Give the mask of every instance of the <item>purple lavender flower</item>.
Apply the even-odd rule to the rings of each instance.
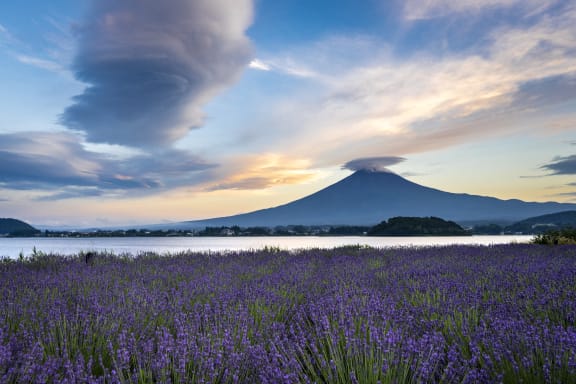
[[[45,382],[130,383],[134,382],[211,383],[284,383],[517,382],[573,382],[576,375],[576,287],[576,246],[541,247],[530,244],[483,247],[457,246],[424,248],[304,250],[295,253],[260,251],[200,254],[116,256],[99,255],[89,269],[81,257],[47,256],[41,260],[10,262],[0,269],[0,382],[36,383]]]

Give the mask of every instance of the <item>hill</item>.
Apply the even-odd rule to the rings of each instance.
[[[462,227],[452,221],[448,221],[435,217],[394,217],[375,226],[368,232],[368,236],[464,236],[469,235]]]
[[[538,216],[529,218],[518,222],[505,228],[505,231],[510,232],[529,234],[540,234],[552,230],[556,230],[569,227],[576,228],[576,211],[565,211],[556,213]]]
[[[19,236],[23,237],[28,236],[32,236],[40,232],[40,231],[28,224],[22,221],[16,219],[10,218],[0,218],[0,236]]]
[[[202,228],[208,226],[237,226],[245,227],[289,225],[350,225],[373,226],[385,219],[398,216],[417,217],[440,217],[457,222],[503,222],[512,223],[529,217],[569,210],[576,210],[576,204],[526,202],[519,200],[503,200],[491,197],[446,192],[416,184],[394,173],[361,170],[356,172],[342,180],[313,194],[281,206],[233,216],[204,220],[191,221],[167,225],[171,228]]]

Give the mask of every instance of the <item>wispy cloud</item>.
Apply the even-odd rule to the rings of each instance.
[[[88,141],[147,147],[168,145],[185,136],[191,129],[200,127],[203,123],[202,107],[215,95],[233,83],[250,62],[251,46],[245,32],[252,21],[252,0],[172,0],[169,6],[155,0],[128,0],[120,2],[113,0],[94,0],[88,17],[80,28],[79,48],[74,63],[74,71],[77,78],[88,85],[85,91],[74,98],[74,104],[67,108],[62,117],[62,123],[70,129],[84,132]]]
[[[69,68],[71,55],[73,48],[71,27],[63,25],[53,18],[46,19],[48,25],[46,34],[41,37],[46,44],[40,48],[33,48],[27,42],[23,41],[16,37],[5,27],[0,24],[0,47],[4,46],[6,54],[22,64],[32,66],[42,70],[53,72],[67,77],[71,74]]]
[[[318,78],[322,76],[319,73],[303,66],[299,65],[293,61],[288,59],[278,60],[272,60],[266,61],[259,59],[254,59],[249,63],[249,68],[267,72],[274,72],[289,76],[301,78]]]
[[[19,43],[18,41],[12,34],[4,25],[0,24],[0,47],[4,45],[5,46],[11,46],[15,45]]]
[[[576,155],[572,155],[570,156],[562,157],[558,157],[554,159],[551,163],[544,165],[540,168],[550,171],[552,175],[576,175]]]
[[[499,26],[486,33],[487,38],[477,41],[475,49],[462,52],[424,52],[406,57],[395,56],[386,45],[370,40],[363,41],[362,50],[372,53],[372,59],[361,55],[355,60],[329,67],[317,81],[317,87],[311,95],[309,87],[304,88],[301,100],[279,100],[281,107],[268,109],[282,118],[282,122],[272,116],[265,122],[280,132],[276,136],[277,148],[289,148],[295,156],[313,154],[312,162],[319,166],[335,166],[355,158],[393,153],[403,155],[451,147],[474,140],[535,129],[546,135],[550,128],[549,122],[558,125],[557,130],[568,129],[575,113],[547,118],[545,112],[547,108],[576,97],[576,85],[573,80],[576,75],[576,9],[568,7],[563,11],[536,18],[526,25]],[[332,39],[309,60],[305,54],[291,59],[314,72],[323,72],[317,64],[343,60],[337,40]],[[523,126],[517,121],[528,119],[536,113],[540,114],[540,128],[527,124]],[[341,41],[348,48],[350,42]]]
[[[54,72],[61,73],[66,73],[68,72],[67,68],[63,67],[60,63],[54,61],[25,55],[19,54],[14,55],[18,61],[24,64],[30,65],[38,68]]]
[[[70,71],[76,46],[76,31],[75,22],[71,20],[64,20],[54,17],[46,17],[46,21],[51,28],[46,32],[44,38],[47,43],[47,47],[45,55],[51,61],[58,63],[69,71]]]
[[[270,65],[267,64],[259,59],[253,59],[249,64],[249,68],[257,70],[265,71],[269,71],[272,69]]]
[[[282,75],[322,82],[338,76],[358,66],[364,66],[376,63],[388,51],[389,47],[373,37],[366,35],[353,35],[349,36],[330,36],[307,45],[291,47],[275,55],[263,53],[262,57],[252,60],[251,68],[275,72]]]
[[[408,0],[404,2],[404,17],[409,20],[417,20],[443,17],[455,14],[476,14],[484,11],[515,7],[523,10],[525,15],[533,15],[542,12],[551,5],[559,1],[551,0],[462,0],[458,1],[444,0]]]
[[[574,201],[576,198],[576,191],[572,192],[568,192],[555,194],[550,197],[555,198],[559,198],[557,197],[564,198],[568,198],[568,201]]]
[[[66,187],[62,188],[59,192],[45,194],[41,196],[36,197],[32,200],[41,202],[45,201],[46,202],[63,200],[74,199],[80,199],[95,197],[103,197],[104,193],[99,189],[92,187],[83,187],[85,188],[71,186],[73,187]]]
[[[282,155],[269,153],[267,154],[249,156],[242,158],[235,158],[233,163],[222,169],[221,173],[218,177],[218,182],[209,184],[206,188],[207,191],[225,190],[229,189],[238,190],[256,190],[291,184],[298,184],[310,180],[314,177],[314,172],[306,170],[309,166],[309,162],[304,159],[295,159]]]

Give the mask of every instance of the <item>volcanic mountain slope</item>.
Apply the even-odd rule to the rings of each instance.
[[[230,226],[235,225],[243,227],[254,226],[301,225],[374,225],[386,219],[397,216],[408,216],[421,217],[434,216],[458,222],[503,221],[514,222],[528,217],[576,209],[576,204],[565,204],[553,202],[540,203],[517,200],[501,200],[497,198],[464,194],[451,193],[423,186],[409,181],[394,173],[361,170],[330,186],[304,198],[276,207],[233,216],[180,223],[180,227]]]

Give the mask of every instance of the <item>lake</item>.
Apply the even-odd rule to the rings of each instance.
[[[308,248],[331,248],[348,245],[364,245],[381,248],[388,247],[417,246],[434,246],[458,244],[486,245],[529,242],[534,236],[517,235],[503,236],[432,237],[359,237],[355,236],[335,237],[296,236],[292,237],[146,237],[124,238],[0,238],[0,257],[18,258],[20,254],[27,256],[31,255],[34,249],[47,253],[52,253],[66,255],[76,254],[81,251],[108,251],[116,254],[127,253],[135,255],[141,252],[155,252],[160,254],[173,253],[190,250],[199,252],[216,251],[258,249],[266,247],[277,247],[281,249],[292,250]]]

